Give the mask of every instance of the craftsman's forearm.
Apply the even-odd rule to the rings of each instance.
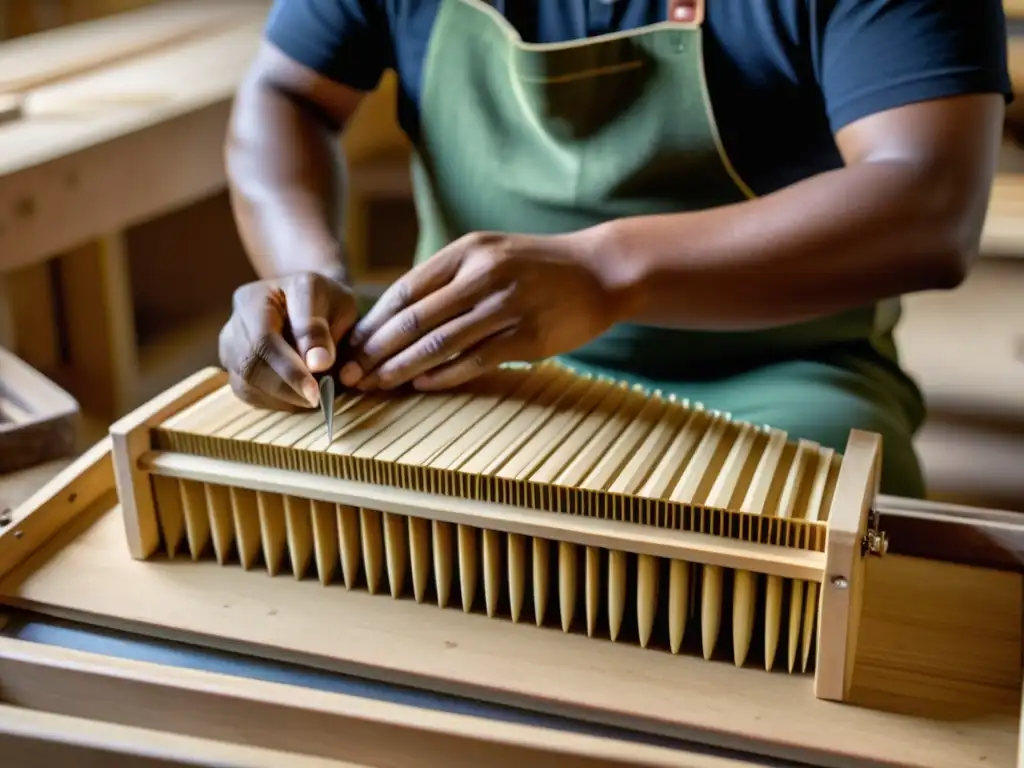
[[[863,163],[820,175],[764,198],[702,212],[623,219],[600,227],[589,234],[591,252],[614,283],[624,287],[627,318],[636,322],[708,330],[751,330],[807,320],[859,306],[884,298],[920,290],[948,288],[962,280],[979,240],[986,200],[980,198],[969,212],[941,172],[932,176],[896,161]]]
[[[344,176],[337,131],[310,109],[266,81],[253,77],[240,87],[231,121],[226,152],[230,194],[240,235],[256,271],[262,279],[304,270],[322,273],[343,280],[347,278],[340,238]]]

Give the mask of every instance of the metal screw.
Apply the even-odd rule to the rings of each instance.
[[[832,577],[831,584],[838,589],[846,589],[849,585],[848,580],[844,576],[839,575]]]
[[[14,538],[20,540],[23,536],[24,534],[22,530],[16,530],[14,534]]]

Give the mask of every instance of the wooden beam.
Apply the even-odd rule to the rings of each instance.
[[[233,94],[259,43],[266,3],[253,3],[249,21],[225,32],[178,45],[169,50],[33,91],[26,107],[26,117],[0,129],[0,272],[46,258],[94,238],[196,201],[224,188],[223,143]]]
[[[149,56],[175,45],[217,33],[251,19],[251,9],[239,0],[219,0],[215,3],[195,3],[188,0],[160,2],[140,10],[122,13],[107,19],[68,24],[42,34],[28,35],[0,49],[0,93],[22,93],[124,62],[134,57]],[[59,17],[44,25],[43,29],[65,23],[66,15],[58,6]]]
[[[762,763],[692,752],[679,746],[671,748],[428,709],[373,699],[117,658],[0,638],[0,673],[6,700],[19,711],[87,719],[95,723],[145,729],[162,737],[175,736],[207,740],[223,749],[237,745],[276,751],[289,757],[275,765],[303,766],[302,759],[333,758],[369,766],[402,766],[406,768],[517,768],[528,765],[537,768],[739,768]]]

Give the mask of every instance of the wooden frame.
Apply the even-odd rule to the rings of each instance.
[[[479,717],[422,709],[418,707],[144,662],[131,661],[0,637],[0,747],[12,736],[59,744],[59,748],[118,753],[212,765],[366,766],[397,765],[420,767],[565,765],[566,759],[583,768],[603,766],[734,768],[749,765],[746,761],[513,723],[496,723]]]
[[[841,684],[854,707],[838,707],[816,699],[803,678],[738,669],[731,665],[637,649],[544,630],[510,631],[507,625],[483,617],[352,591],[324,588],[286,578],[265,578],[211,562],[139,561],[130,555],[114,485],[135,485],[140,466],[112,458],[111,446],[116,439],[127,457],[145,452],[145,427],[188,402],[188,391],[207,391],[224,380],[218,371],[203,372],[112,430],[112,441],[104,441],[18,509],[12,526],[0,534],[0,601],[92,623],[422,687],[679,738],[829,766],[889,765],[957,768],[986,756],[996,766],[1015,756],[1020,713],[1022,583],[1020,574],[892,555],[867,561],[860,589],[863,609],[859,626],[836,630],[847,640]],[[144,513],[136,530],[126,529],[136,553],[146,553],[160,533]],[[947,639],[937,644],[931,626],[940,610]],[[877,445],[864,454],[867,468],[877,465]],[[965,661],[958,648],[974,641],[975,655]],[[874,492],[874,476],[860,474],[862,488]],[[851,505],[845,514],[855,520],[868,505]],[[832,567],[827,571],[857,580],[856,571]],[[132,598],[120,586],[130,582],[144,597]],[[309,477],[306,485],[319,494],[321,478]],[[883,520],[901,519],[900,509],[885,512]],[[847,681],[848,657],[858,673]],[[261,482],[276,483],[280,478],[269,472]],[[978,624],[986,625],[985,637],[976,638]],[[155,455],[142,468],[160,463]]]

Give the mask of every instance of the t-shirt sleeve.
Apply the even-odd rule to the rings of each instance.
[[[819,9],[830,8],[826,19],[819,19],[816,64],[832,131],[871,114],[925,100],[975,93],[999,93],[1012,100],[1012,87],[1007,66],[1007,27],[1001,0],[835,0],[817,5]]]
[[[289,57],[321,75],[359,90],[368,91],[376,87],[384,71],[392,66],[393,52],[384,0],[275,0],[268,18],[265,31],[267,39]]]

